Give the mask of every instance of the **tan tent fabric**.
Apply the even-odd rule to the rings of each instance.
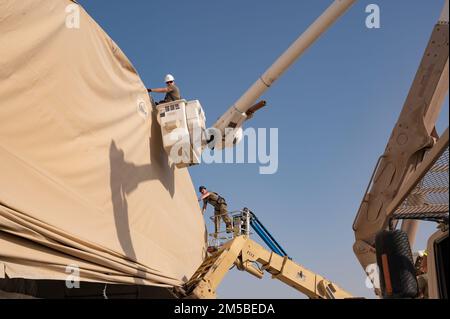
[[[68,28],[66,7],[74,2],[67,0],[1,0],[0,5],[0,277],[39,279],[67,279],[67,265],[77,265],[81,271],[81,280],[166,286],[178,285],[191,276],[203,259],[205,248],[205,227],[188,170],[169,167],[167,157],[162,149],[160,132],[145,87],[127,57],[81,7],[80,28]]]

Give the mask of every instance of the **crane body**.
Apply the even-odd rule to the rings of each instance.
[[[415,180],[415,187],[420,180],[416,173],[421,170],[422,164],[429,165],[443,154],[448,145],[448,129],[442,136],[438,136],[435,127],[444,99],[448,92],[449,82],[449,35],[448,0],[446,0],[444,7],[438,21],[435,25],[403,107],[396,124],[393,129],[385,150],[379,158],[353,224],[355,239],[353,250],[364,270],[368,275],[372,265],[377,265],[376,236],[381,232],[387,230],[393,214],[403,201],[395,200],[398,194],[407,194],[401,191]],[[414,245],[419,219],[408,218],[402,221],[401,230],[407,234],[410,248]],[[422,212],[425,213],[428,209],[424,200],[426,194],[422,194]],[[433,157],[426,156],[439,145],[439,151],[434,153]],[[448,205],[442,209],[448,213]],[[391,225],[393,230],[397,225]]]

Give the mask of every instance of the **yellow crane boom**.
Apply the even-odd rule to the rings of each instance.
[[[206,259],[190,279],[178,293],[183,297],[192,298],[210,299],[216,297],[216,290],[229,270],[234,265],[240,270],[245,271],[259,278],[263,277],[265,271],[271,274],[273,279],[277,279],[299,291],[310,298],[317,299],[333,299],[352,298],[352,295],[344,290],[334,283],[323,277],[294,262],[287,257],[283,257],[273,252],[266,249],[245,235],[240,235],[225,244],[216,252]]]

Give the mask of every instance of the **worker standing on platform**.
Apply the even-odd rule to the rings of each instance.
[[[174,77],[170,74],[167,74],[165,77],[166,88],[159,88],[147,89],[148,92],[166,93],[164,100],[159,101],[157,104],[165,103],[173,101],[180,100],[181,98],[180,92],[179,88],[175,85],[174,81],[175,81]]]
[[[232,230],[232,225],[230,217],[228,216],[227,205],[225,199],[218,194],[214,192],[209,192],[205,186],[200,186],[199,191],[201,194],[200,200],[203,200],[202,214],[204,214],[208,203],[214,207],[214,221],[216,237],[220,230],[220,218],[224,221],[226,225],[226,232],[231,234]]]

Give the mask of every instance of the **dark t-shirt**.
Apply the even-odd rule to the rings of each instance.
[[[218,209],[219,209],[221,204],[226,204],[225,200],[216,193],[214,192],[209,192],[209,196],[204,199],[203,198],[204,205],[209,204]]]
[[[181,99],[179,88],[174,84],[168,87],[169,90],[170,91],[166,93],[164,100],[165,102],[169,102],[179,100]]]

